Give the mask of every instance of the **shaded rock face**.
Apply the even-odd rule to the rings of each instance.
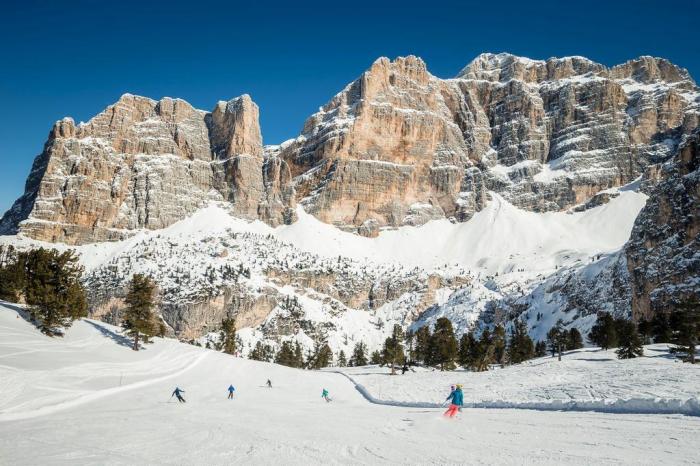
[[[651,174],[661,178],[651,191],[648,202],[637,218],[630,239],[625,248],[631,280],[632,296],[632,312],[635,319],[650,319],[655,312],[668,312],[685,299],[700,298],[700,188],[700,132],[696,131],[683,142],[677,155],[661,167],[660,173]]]
[[[370,237],[387,227],[422,224],[437,217],[466,221],[488,201],[488,192],[493,190],[518,207],[534,211],[562,210],[585,204],[600,191],[625,184],[641,176],[650,165],[663,161],[677,152],[680,141],[697,127],[700,116],[700,91],[686,71],[661,58],[643,57],[609,69],[580,56],[537,61],[506,54],[481,54],[452,79],[441,79],[431,75],[419,57],[381,58],[307,120],[300,136],[279,146],[263,147],[257,107],[248,96],[217,104],[211,113],[194,109],[184,101],[166,98],[158,102],[128,94],[86,124],[76,125],[69,118],[56,123],[28,178],[25,193],[0,222],[0,233],[20,232],[38,239],[75,243],[120,239],[139,228],[157,229],[172,224],[213,199],[228,202],[233,214],[275,225],[294,222],[297,201],[324,222]]]
[[[271,223],[280,223],[291,196],[280,194],[280,178],[290,178],[275,162],[264,158],[258,122],[258,108],[246,95],[225,103],[219,103],[211,114],[198,110],[181,100],[167,98],[157,101],[128,94],[85,124],[76,125],[69,117],[56,123],[41,154],[35,161],[23,195],[0,221],[0,233],[19,232],[36,239],[73,244],[122,239],[138,228],[160,229],[182,219],[212,200],[229,200],[233,212],[243,217],[265,219]]]

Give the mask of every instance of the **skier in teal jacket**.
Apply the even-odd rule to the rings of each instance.
[[[329,393],[327,389],[324,388],[322,391],[322,398],[325,399],[326,402],[330,402],[331,400],[329,397]]]
[[[458,384],[448,397],[447,400],[451,400],[451,403],[444,415],[448,417],[454,417],[460,409],[463,404],[463,397],[462,386]]]

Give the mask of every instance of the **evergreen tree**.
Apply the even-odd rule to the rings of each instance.
[[[415,360],[423,364],[428,365],[429,363],[429,357],[431,334],[429,326],[425,325],[417,330],[415,334]]]
[[[415,334],[412,330],[408,330],[405,335],[406,351],[406,357],[408,365],[414,365],[416,360],[415,342],[416,338],[415,339]]]
[[[531,359],[534,355],[534,343],[528,334],[526,325],[522,320],[517,320],[513,327],[507,351],[510,363],[515,364]]]
[[[364,366],[368,364],[367,355],[367,347],[364,342],[360,341],[354,347],[352,355],[350,359],[350,366]]]
[[[492,339],[493,340],[494,354],[494,362],[502,365],[505,363],[506,345],[507,347],[505,328],[499,324],[495,326]]]
[[[304,365],[302,350],[301,346],[299,342],[295,342],[294,347],[294,363],[293,367],[298,368],[302,368]]]
[[[346,367],[347,365],[347,361],[346,356],[343,350],[341,350],[338,355],[337,362],[337,366],[340,367]]]
[[[316,343],[312,357],[311,361],[307,361],[307,366],[312,369],[319,369],[330,366],[333,361],[333,355],[332,351],[326,342],[321,343]]]
[[[566,347],[567,350],[573,350],[583,348],[584,345],[582,336],[578,329],[572,327],[568,333],[568,337]]]
[[[544,341],[538,341],[535,345],[535,357],[541,357],[546,356],[547,352],[547,343]]]
[[[675,346],[671,348],[672,353],[679,354],[684,362],[695,364],[696,348],[700,339],[700,306],[697,299],[689,299],[679,305],[677,310],[672,314],[671,323],[673,334],[672,342]]]
[[[221,346],[224,353],[232,355],[236,353],[236,325],[235,318],[226,318],[222,320],[222,328],[220,336]]]
[[[649,344],[652,342],[653,328],[652,322],[648,320],[642,320],[638,322],[637,329],[641,337],[644,344]]]
[[[271,357],[274,352],[270,346],[262,343],[261,341],[258,341],[253,350],[249,353],[248,359],[268,362],[271,360]]]
[[[453,327],[451,322],[448,318],[442,317],[436,321],[430,340],[428,355],[428,363],[431,365],[439,365],[441,371],[454,369],[454,362],[458,355],[458,343],[455,337]]]
[[[284,341],[281,345],[280,349],[276,354],[274,362],[278,364],[284,365],[290,367],[296,367],[297,359],[296,361],[295,351],[292,343],[288,341]]]
[[[588,336],[589,340],[596,345],[601,347],[604,350],[618,346],[618,339],[615,321],[611,315],[612,314],[606,312],[598,315],[596,323],[592,328]]]
[[[0,244],[0,300],[15,302],[19,302],[19,296],[24,286],[23,273],[24,269],[23,258],[24,256],[17,253],[13,246],[4,247]]]
[[[25,252],[19,253],[16,259],[16,268],[13,272],[16,278],[23,286],[22,293],[34,319],[38,320],[40,329],[49,336],[63,335],[62,329],[71,325],[73,321],[87,315],[87,300],[85,291],[80,281],[83,269],[78,262],[78,258],[73,251],[59,252],[53,249],[49,250],[41,248]]]
[[[663,312],[659,312],[654,315],[651,322],[652,332],[652,338],[655,343],[670,343],[673,338],[673,334],[670,323],[668,314]]]
[[[476,341],[474,336],[473,331],[469,331],[461,336],[459,343],[458,357],[458,361],[459,365],[465,368],[470,368],[472,364],[472,356],[476,345]]]
[[[563,328],[563,324],[561,320],[559,320],[556,325],[549,330],[547,336],[548,345],[553,357],[558,354],[558,360],[561,361],[563,351],[566,350],[570,342],[570,333]]]
[[[485,328],[480,338],[472,347],[472,351],[469,359],[469,366],[471,370],[478,372],[487,371],[494,358],[494,346],[490,331]]]
[[[635,324],[631,321],[621,319],[618,323],[617,328],[619,347],[616,353],[619,359],[628,359],[638,357],[643,355],[642,341]]]
[[[404,363],[405,357],[404,350],[402,342],[404,338],[403,330],[401,326],[397,324],[395,324],[392,331],[392,335],[386,339],[382,352],[382,357],[384,364],[390,365],[391,369],[391,374],[395,374],[395,365],[399,364],[400,365]]]
[[[139,351],[139,341],[142,336],[144,343],[149,343],[149,338],[157,334],[158,328],[155,315],[153,311],[154,303],[154,299],[155,285],[151,279],[141,274],[134,274],[130,282],[128,291],[124,300],[126,307],[122,324],[128,335],[133,338],[133,350]]]
[[[376,350],[372,352],[370,360],[370,363],[374,365],[383,365],[382,357],[380,351]]]

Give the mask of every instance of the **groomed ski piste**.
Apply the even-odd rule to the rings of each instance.
[[[63,338],[48,338],[37,331],[16,305],[0,303],[0,465],[164,464],[173,465],[266,464],[697,464],[697,434],[700,430],[697,391],[700,386],[700,368],[680,363],[668,357],[662,344],[645,348],[648,356],[634,361],[616,361],[612,352],[587,350],[565,355],[561,363],[550,357],[482,374],[422,370],[391,376],[387,369],[374,366],[307,371],[238,358],[159,337],[143,350],[135,353],[117,328],[92,320],[76,321]],[[467,407],[454,419],[444,419],[441,405],[452,383],[463,383]],[[184,390],[185,403],[179,404],[171,395],[176,385]],[[572,401],[602,400],[600,406],[579,404],[573,412]],[[236,386],[235,399],[227,400],[227,386]],[[333,400],[328,404],[320,398],[325,387]]]

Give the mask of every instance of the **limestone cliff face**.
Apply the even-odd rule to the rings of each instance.
[[[659,182],[652,188],[648,202],[637,218],[630,239],[625,248],[625,252],[631,279],[633,316],[637,319],[649,319],[656,312],[668,312],[686,298],[700,298],[700,284],[698,280],[700,273],[700,132],[697,131],[684,141],[677,155],[660,168],[660,173],[652,173],[653,177],[660,177]]]
[[[380,59],[307,121],[300,137],[282,146],[281,155],[292,166],[300,201],[321,220],[364,234],[374,234],[380,227],[422,223],[435,217],[452,217],[463,222],[484,205],[487,190],[498,192],[518,207],[538,211],[560,210],[584,203],[601,190],[628,183],[640,176],[648,165],[664,159],[675,151],[682,135],[697,127],[700,110],[700,93],[687,72],[662,59],[643,57],[610,69],[581,57],[535,61],[507,54],[482,54],[453,79],[443,80],[432,76],[419,58]]]
[[[23,195],[0,221],[0,232],[18,232],[40,240],[73,244],[122,239],[139,228],[160,229],[182,219],[211,200],[229,200],[233,212],[243,217],[260,218],[279,223],[291,195],[281,195],[278,180],[285,177],[284,170],[275,169],[276,161],[264,159],[256,105],[246,95],[225,103],[219,103],[211,114],[195,109],[183,100],[166,98],[158,101],[127,94],[87,123],[76,125],[69,117],[56,123],[41,154],[35,161]],[[269,189],[264,183],[269,179]]]
[[[632,182],[650,166],[672,157],[683,138],[697,128],[700,118],[700,91],[686,71],[660,58],[641,57],[610,69],[579,56],[538,61],[506,54],[481,54],[452,79],[441,79],[431,75],[419,57],[381,58],[307,120],[300,136],[279,146],[263,148],[256,104],[246,95],[216,105],[211,113],[197,110],[182,100],[165,98],[159,101],[127,95],[85,124],[75,125],[70,118],[57,122],[28,179],[25,193],[0,222],[0,233],[18,232],[38,239],[75,243],[121,239],[138,228],[158,229],[176,222],[211,200],[226,202],[233,214],[275,225],[294,222],[297,201],[323,221],[363,235],[376,235],[381,228],[422,224],[437,217],[466,221],[487,202],[491,190],[522,209],[544,211],[584,208],[599,191]]]

